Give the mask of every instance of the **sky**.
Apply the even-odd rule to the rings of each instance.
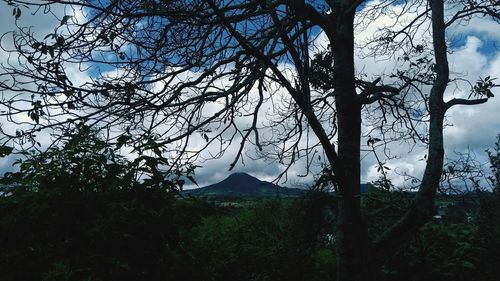
[[[450,53],[449,58],[450,68],[454,76],[472,81],[488,76],[500,78],[500,25],[486,18],[477,18],[465,25],[452,26],[447,33],[447,38],[450,42]],[[487,163],[485,150],[493,146],[496,136],[500,131],[500,87],[493,90],[496,97],[481,105],[455,107],[448,112],[447,121],[449,125],[445,130],[446,157],[455,157],[459,152],[471,151],[479,163]],[[253,160],[245,158],[243,163],[239,162],[233,170],[229,172],[229,165],[233,160],[237,147],[230,147],[222,158],[199,163],[203,167],[196,169],[196,179],[201,187],[225,179],[231,172],[245,172],[264,180],[272,181],[284,168],[277,163],[266,159]],[[396,143],[390,147],[392,154],[398,156],[393,159],[387,160],[386,164],[390,167],[389,176],[396,186],[403,186],[407,183],[401,174],[407,173],[417,176],[421,174],[425,165],[423,158],[426,153],[425,147],[418,146],[412,149],[409,145]],[[51,17],[40,12],[33,15],[23,9],[23,14],[18,22],[22,26],[33,26],[33,30],[42,35],[49,33],[59,22]],[[370,59],[358,57],[356,61],[356,68],[362,70],[369,75],[387,71],[394,68],[394,61],[375,59]],[[299,162],[289,170],[287,182],[280,182],[283,186],[306,187],[313,179],[311,175],[304,177],[299,177],[303,172],[303,162]],[[367,182],[375,180],[380,176],[376,169],[376,161],[372,154],[362,158],[362,182]],[[15,27],[11,9],[1,0],[0,5],[0,34],[7,32]],[[390,24],[391,19],[382,17],[357,33],[356,39],[359,43],[368,38],[377,27],[386,24]],[[461,83],[449,84],[446,94],[447,98],[463,95],[467,88]],[[0,172],[12,170],[12,162],[14,157],[0,159]],[[80,72],[75,71],[74,78],[79,81],[86,81]],[[317,44],[326,45],[326,39],[320,35]],[[0,62],[4,62],[7,55],[0,50]],[[50,138],[46,136],[43,141],[49,142]],[[53,11],[61,13],[61,9]],[[249,152],[254,148],[248,147]]]

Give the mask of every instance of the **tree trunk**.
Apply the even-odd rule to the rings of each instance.
[[[445,37],[444,8],[444,4],[443,0],[431,0],[433,41],[433,46],[436,65],[435,66],[436,78],[430,93],[428,105],[430,110],[429,131],[429,138],[428,157],[425,170],[419,190],[410,208],[403,218],[398,222],[374,243],[374,247],[377,253],[377,258],[381,264],[409,240],[411,235],[432,218],[435,212],[435,197],[441,178],[444,159],[444,151],[443,128],[444,118],[447,107],[443,99],[444,94],[449,80],[449,70],[447,58],[447,47]]]
[[[332,17],[333,29],[330,39],[335,69],[334,81],[337,94],[336,104],[338,123],[338,162],[333,164],[340,167],[335,175],[335,179],[339,189],[339,201],[337,233],[338,248],[337,281],[370,280],[372,275],[370,252],[370,244],[366,225],[361,214],[360,197],[360,149],[361,127],[361,104],[357,97],[355,86],[354,59],[354,30],[353,25],[354,11],[348,11],[347,6],[336,9],[337,13]]]

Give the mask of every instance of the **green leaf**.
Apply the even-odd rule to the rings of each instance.
[[[468,261],[462,261],[461,264],[462,267],[469,269],[475,269],[475,265]]]
[[[58,36],[56,40],[57,45],[59,46],[63,46],[65,42],[65,40],[63,36]]]
[[[38,124],[39,124],[39,115],[35,112],[30,112],[29,115],[30,118]]]
[[[64,95],[67,97],[69,97],[73,95],[75,91],[72,89],[70,90],[68,90],[64,91]]]
[[[148,156],[143,156],[142,158],[145,160],[146,164],[147,165],[152,168],[155,168],[157,166],[158,162],[158,160],[156,158]]]
[[[17,7],[13,9],[13,15],[16,19],[16,20],[20,18],[21,14],[22,13],[20,8],[18,7]]]
[[[121,148],[124,144],[126,144],[127,141],[131,139],[131,136],[129,135],[122,135],[117,138],[117,142],[116,145],[117,149]]]
[[[11,154],[13,150],[13,147],[3,145],[1,146],[0,147],[0,157],[5,157]]]
[[[162,157],[162,153],[160,149],[157,147],[153,147],[153,150],[154,152],[157,156]]]
[[[38,42],[34,42],[32,46],[33,49],[37,49],[43,44],[39,42]]]
[[[67,24],[68,20],[73,16],[65,15],[61,20],[60,24],[61,26]]]
[[[193,183],[197,186],[199,185],[197,183],[193,176],[189,175],[185,176]]]
[[[47,48],[49,53],[52,58],[54,58],[55,55],[54,50],[52,46],[51,46]]]

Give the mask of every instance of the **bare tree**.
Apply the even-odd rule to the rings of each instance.
[[[15,19],[19,18],[24,10],[49,12],[62,4],[65,12],[59,16],[59,25],[42,40],[28,27],[20,27],[3,38],[12,38],[13,48],[2,43],[2,48],[10,55],[0,74],[2,115],[20,126],[14,132],[2,129],[3,143],[36,144],[36,133],[45,130],[61,134],[78,122],[108,132],[110,143],[129,146],[142,153],[152,153],[171,169],[196,160],[202,151],[210,147],[214,158],[235,142],[239,149],[231,168],[241,159],[245,145],[250,143],[269,157],[274,157],[288,167],[302,158],[306,159],[305,173],[318,156],[323,156],[330,182],[337,189],[339,201],[338,232],[338,280],[370,280],[376,278],[379,267],[422,225],[434,215],[434,199],[442,175],[444,154],[443,133],[445,113],[454,106],[485,103],[491,96],[492,78],[470,86],[472,95],[444,101],[444,94],[450,79],[447,57],[446,28],[477,16],[488,16],[499,21],[498,1],[382,1],[378,2],[337,0],[327,1],[199,1],[115,1],[5,1],[13,7]],[[416,198],[407,213],[380,237],[369,237],[360,208],[360,152],[363,133],[362,121],[369,125],[368,145],[403,139],[428,145],[427,164]],[[377,77],[365,77],[355,69],[355,47],[364,48],[368,57],[400,53],[407,64],[393,73],[382,73]],[[355,43],[355,32],[380,16],[392,16],[397,24],[381,28],[365,46]],[[88,74],[88,81],[79,85],[70,78],[75,69]],[[327,38],[328,46],[324,50],[315,44],[320,33]],[[401,14],[389,14],[393,5],[401,6]],[[432,34],[432,44],[426,46],[425,32]],[[192,146],[195,138],[204,139],[204,145]],[[27,114],[31,120],[19,117]],[[403,16],[411,18],[404,23]]]

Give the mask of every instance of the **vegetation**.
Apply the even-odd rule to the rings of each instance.
[[[19,175],[6,174],[1,181],[8,186],[0,199],[0,271],[5,281],[28,280],[60,281],[67,280],[253,280],[308,280],[317,281],[330,280],[336,275],[338,256],[335,249],[338,245],[335,229],[338,198],[331,194],[311,191],[301,198],[259,200],[236,207],[226,206],[192,198],[179,198],[174,190],[163,185],[147,185],[148,180],[126,181],[112,181],[107,177],[111,163],[128,168],[127,160],[111,162],[113,151],[109,149],[106,162],[101,157],[73,158],[83,150],[90,155],[96,155],[102,148],[96,136],[86,136],[80,143],[71,137],[62,151],[54,149],[48,154],[33,155],[19,162],[23,170]],[[500,261],[497,255],[500,231],[500,196],[496,191],[470,194],[452,201],[445,216],[430,221],[391,257],[383,261],[381,280],[495,280],[499,275]],[[363,198],[363,208],[370,233],[379,234],[410,206],[413,194],[388,190],[386,181],[382,180],[374,182]],[[452,207],[461,204],[465,200],[472,201],[474,205],[466,215],[458,216]],[[490,154],[493,172],[498,168],[497,160],[500,150],[497,146]],[[78,180],[83,170],[95,175],[91,182]],[[85,140],[96,139],[92,147]],[[66,164],[53,169],[58,161]]]

